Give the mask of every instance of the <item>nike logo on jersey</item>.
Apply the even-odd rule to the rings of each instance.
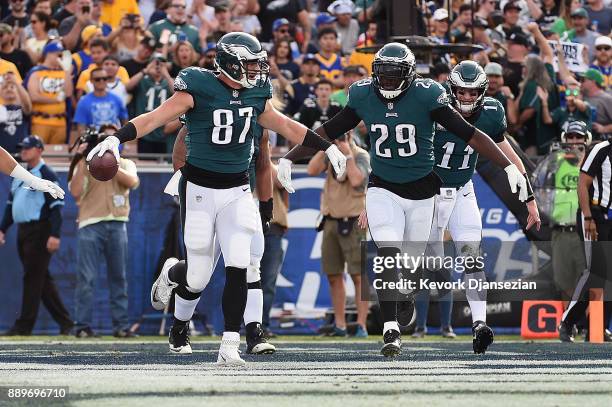
[[[246,192],[249,188],[250,187],[245,187],[241,190],[244,192]]]

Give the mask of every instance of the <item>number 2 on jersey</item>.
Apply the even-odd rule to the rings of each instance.
[[[418,148],[416,142],[416,129],[414,125],[410,124],[399,124],[395,126],[395,139],[398,144],[408,144],[408,149],[402,147],[398,148],[397,152],[400,157],[409,157],[417,153]],[[378,156],[386,158],[392,158],[392,153],[391,148],[385,148],[381,149],[382,144],[389,138],[389,129],[387,125],[383,124],[372,124],[370,130],[373,133],[380,132],[380,137],[376,139],[375,147],[375,151]]]
[[[233,111],[226,109],[217,109],[213,111],[213,122],[214,126],[212,133],[212,142],[215,144],[230,144],[232,140],[234,117]],[[239,136],[238,143],[244,143],[250,128],[251,122],[251,118],[253,115],[253,107],[246,107],[238,109],[238,114],[242,117],[246,116],[244,122],[244,126]]]

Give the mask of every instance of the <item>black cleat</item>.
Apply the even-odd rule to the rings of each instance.
[[[175,321],[169,332],[169,348],[171,352],[182,354],[192,354],[192,349],[190,344],[189,335],[189,322],[179,323]]]
[[[574,336],[574,332],[571,326],[570,328],[566,323],[562,321],[558,327],[557,329],[559,334],[559,338],[562,342],[566,342],[573,343],[575,339]]]
[[[397,302],[397,320],[398,324],[402,327],[406,327],[411,325],[416,319],[416,313],[414,303],[414,298],[411,294],[409,298]]]
[[[269,343],[266,338],[265,333],[261,326],[261,324],[257,322],[252,322],[246,325],[246,332],[247,354],[273,354],[276,350],[275,346]]]
[[[494,334],[491,328],[487,326],[485,322],[481,321],[475,321],[472,328],[473,336],[473,347],[474,353],[479,354],[484,354],[489,346],[494,340]]]
[[[88,326],[86,327],[77,329],[75,333],[75,337],[80,338],[98,338],[101,336],[95,332]]]
[[[384,344],[381,350],[381,354],[387,357],[393,357],[398,356],[401,352],[401,336],[400,332],[393,329],[389,329],[383,334]]]

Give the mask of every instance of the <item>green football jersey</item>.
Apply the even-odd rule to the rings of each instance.
[[[434,123],[430,116],[430,112],[441,107],[448,105],[449,101],[445,89],[438,83],[430,79],[417,78],[405,92],[395,99],[387,100],[379,96],[369,78],[354,83],[349,89],[347,106],[353,109],[364,122],[369,133],[372,174],[387,182],[398,183],[408,183],[424,177],[431,173],[434,165],[433,145]]]
[[[163,103],[171,96],[170,88],[166,79],[162,79],[160,82],[156,83],[149,75],[145,75],[141,81],[138,84],[134,92],[134,107],[136,116],[152,111]],[[156,142],[165,142],[166,138],[163,132],[163,126],[148,134],[143,138],[146,140]]]
[[[221,173],[240,173],[248,170],[254,148],[254,127],[257,123],[258,116],[264,111],[267,100],[272,97],[272,84],[268,81],[265,86],[238,90],[232,89],[223,84],[212,71],[195,67],[191,67],[182,70],[174,81],[175,90],[190,93],[194,100],[194,107],[185,113],[185,121],[188,131],[185,141],[187,152],[187,163],[204,170]]]
[[[463,140],[445,129],[440,125],[436,123],[436,133],[434,139],[434,151],[436,164],[434,170],[441,180],[444,187],[461,187],[471,179],[475,170],[478,154]],[[477,114],[475,121],[469,120],[474,126],[489,136],[497,143],[503,141],[507,126],[504,108],[498,100],[490,97],[485,97],[482,107]]]

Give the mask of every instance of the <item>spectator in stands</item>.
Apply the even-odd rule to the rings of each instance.
[[[331,97],[331,101],[336,103],[342,107],[346,106],[348,97],[348,89],[354,82],[358,81],[367,77],[367,71],[364,66],[358,65],[350,65],[345,67],[343,73],[343,77],[344,85],[343,89],[337,90],[333,93]]]
[[[450,31],[452,42],[466,42],[468,38],[471,26],[472,20],[472,12],[470,4],[461,4],[458,15],[453,21],[451,25],[451,31]]]
[[[477,5],[478,3],[478,8],[474,15],[476,19],[477,17],[485,21],[488,21],[491,14],[496,10],[496,6],[497,2],[493,0],[478,0]]]
[[[14,42],[14,36],[12,31],[12,27],[7,24],[0,23],[0,74],[4,73],[2,70],[2,65],[8,66],[9,62],[15,69],[18,74],[20,83],[23,77],[25,77],[33,65],[29,55],[23,50],[15,47]]]
[[[582,76],[582,83],[581,88],[584,96],[584,100],[590,104],[596,112],[595,118],[592,126],[595,133],[601,138],[608,138],[612,133],[612,95],[603,90],[604,84],[604,79],[600,72],[591,68],[586,71]]]
[[[595,42],[595,59],[590,67],[599,71],[602,75],[604,79],[604,89],[608,92],[610,92],[612,88],[612,39],[607,36],[599,36]]]
[[[126,338],[135,336],[128,328],[128,295],[126,274],[128,254],[128,241],[126,225],[129,219],[130,207],[129,192],[139,186],[139,180],[134,162],[124,158],[120,159],[118,172],[112,180],[105,182],[99,181],[92,177],[87,168],[83,155],[88,147],[84,142],[78,149],[69,174],[69,189],[78,206],[77,256],[75,297],[76,337],[84,338],[97,336],[92,327],[92,322],[97,272],[102,258],[106,261],[108,282],[110,293],[110,308],[115,337]],[[113,134],[118,129],[112,126],[107,126],[99,139]],[[92,74],[93,79],[106,74],[98,67]],[[83,96],[81,103],[94,94]]]
[[[111,45],[112,53],[116,55],[120,61],[127,60],[135,56],[138,50],[138,46],[142,38],[141,29],[141,23],[140,16],[136,15],[127,15],[122,18],[119,26],[108,36],[107,40]]]
[[[507,45],[507,52],[506,59],[499,62],[504,68],[503,76],[504,82],[510,89],[514,95],[519,95],[519,84],[523,77],[523,66],[525,59],[529,53],[529,43],[527,37],[521,33],[514,33],[508,38]]]
[[[127,121],[128,117],[126,108],[119,97],[107,91],[107,85],[109,77],[104,68],[94,68],[91,72],[91,79],[94,88],[93,92],[84,95],[78,102],[73,122],[77,125],[77,130],[79,135],[83,133],[87,127],[92,127],[99,128],[104,125],[113,125],[119,128]]]
[[[291,50],[292,58],[296,60],[301,57],[301,52],[299,46],[291,36],[291,27],[289,21],[285,18],[281,18],[273,21],[273,35],[272,42],[263,44],[269,52],[273,49],[275,44],[282,40],[286,40],[289,41]]]
[[[509,87],[504,85],[503,70],[501,65],[495,62],[491,62],[485,66],[485,72],[489,81],[489,85],[486,92],[486,96],[492,97],[496,99],[501,103],[505,110],[508,123],[512,125],[516,124],[518,117],[518,112],[517,99]]]
[[[214,15],[217,22],[217,28],[211,32],[208,37],[213,41],[217,41],[224,35],[230,32],[234,31],[232,24],[231,15],[228,7],[224,4],[220,4],[214,8]]]
[[[76,14],[79,7],[78,0],[67,0],[53,15],[54,20],[61,24],[63,20]],[[66,44],[64,45],[69,48]]]
[[[78,0],[77,8],[75,10],[75,14],[64,19],[61,23],[58,30],[66,47],[71,50],[76,51],[85,48],[84,42],[86,38],[93,41],[92,35],[97,31],[91,31],[84,35],[86,28],[92,26],[100,30],[101,36],[108,36],[112,31],[112,26],[100,22],[100,6],[98,0]]]
[[[503,33],[507,40],[513,33],[518,33],[523,31],[519,25],[518,26],[520,14],[522,9],[518,1],[514,1],[510,0],[503,7],[503,15],[504,21],[501,25],[497,27],[497,30]]]
[[[217,28],[217,22],[215,18],[214,7],[207,4],[205,0],[197,0],[193,1],[190,1],[191,5],[188,12],[188,22],[199,29],[200,39],[204,39]],[[170,2],[169,0],[164,0],[169,6]],[[160,19],[162,19],[166,17],[165,13]],[[163,7],[167,9],[167,5]],[[149,24],[153,24],[152,20]]]
[[[44,47],[50,39],[49,30],[55,26],[55,22],[52,21],[50,16],[42,12],[34,12],[30,18],[30,23],[32,28],[33,36],[25,41],[25,45],[24,49],[28,54],[33,63],[37,63],[42,55],[42,51]]]
[[[543,31],[550,30],[553,25],[560,15],[560,8],[561,10],[560,2],[555,0],[542,0],[540,5],[538,5],[531,0],[529,0],[528,5],[530,8],[530,10],[533,10],[532,15],[533,20],[538,23]]]
[[[445,44],[450,43],[450,40],[448,30],[449,18],[447,10],[443,8],[439,8],[433,13],[432,22],[432,28],[430,33],[429,38],[436,43],[441,44]]]
[[[292,57],[290,40],[280,40],[275,43],[273,50],[272,48],[271,56],[269,59],[271,62],[275,63],[283,76],[285,78],[289,81],[299,78],[300,69],[299,65],[294,62]]]
[[[57,22],[52,19],[51,14],[52,14],[51,1],[49,0],[36,0],[32,11],[32,15],[38,12],[41,12],[50,17],[50,21],[54,21],[53,27],[49,29],[48,33],[49,37],[60,37],[56,27]],[[24,32],[24,38],[28,39],[34,36],[33,28],[31,23],[25,27]]]
[[[573,26],[571,30],[565,32],[564,36],[561,39],[585,45],[587,47],[589,58],[589,63],[592,62],[595,56],[595,40],[600,36],[597,32],[591,31],[588,27],[589,19],[587,11],[583,8],[578,8],[570,14]]]
[[[579,121],[584,123],[590,132],[591,128],[592,108],[588,103],[582,100],[579,83],[571,83],[566,85],[565,94],[566,107],[559,106],[550,112],[548,108],[548,92],[539,86],[537,89],[537,94],[540,100],[542,112],[542,119],[545,124],[556,126],[557,135],[567,131],[567,127],[569,123]]]
[[[565,32],[573,27],[571,16],[570,16],[573,11],[581,7],[581,3],[580,0],[562,0],[560,6],[560,14],[558,20],[557,18],[550,28],[551,31],[557,34],[561,37]]]
[[[591,29],[605,36],[610,35],[612,23],[612,9],[609,2],[605,5],[603,0],[587,0],[585,8],[589,16],[591,23]]]
[[[55,321],[60,325],[60,335],[68,335],[74,324],[59,295],[53,279],[48,270],[51,257],[60,247],[60,233],[62,221],[61,209],[64,205],[63,199],[53,198],[47,193],[24,188],[21,180],[13,179],[3,218],[0,224],[0,245],[5,244],[5,235],[9,227],[14,223],[18,224],[17,241],[18,252],[24,271],[23,292],[20,316],[6,335],[30,335],[36,321],[41,300]],[[43,143],[39,137],[33,135],[25,138],[21,144],[21,158],[27,165],[28,171],[36,176],[59,184],[57,176],[45,163],[41,156],[44,149]]]
[[[301,66],[301,74],[299,78],[291,82],[289,86],[284,90],[287,94],[286,98],[287,102],[285,113],[292,115],[296,113],[302,105],[306,98],[315,98],[314,90],[315,84],[319,81],[321,68],[317,59],[314,54],[306,54],[303,59]]]
[[[350,0],[335,0],[328,8],[329,13],[336,17],[336,29],[338,36],[339,43],[341,44],[341,55],[350,55],[356,47],[359,34],[359,24],[356,19],[352,18],[355,7],[355,4]]]
[[[521,92],[519,96],[519,115],[518,128],[525,126],[525,133],[521,140],[522,147],[529,155],[546,154],[549,150],[550,142],[558,136],[554,127],[544,123],[542,112],[542,106],[537,95],[537,88],[540,87],[548,92],[547,106],[549,110],[555,109],[559,104],[559,99],[556,87],[556,76],[552,65],[554,52],[534,21],[527,25],[529,30],[533,35],[540,50],[540,56],[530,55],[525,59],[523,80],[520,85]]]
[[[134,112],[135,116],[154,110],[173,94],[173,78],[168,72],[166,60],[161,54],[154,54],[152,60],[146,68],[131,78],[127,86],[128,90],[133,93],[135,111]],[[147,153],[164,154],[172,151],[172,144],[168,145],[167,139],[163,132],[163,127],[155,130],[142,138],[138,138],[138,153]]]
[[[333,84],[327,79],[321,79],[315,86],[315,92],[316,98],[314,99],[309,98],[305,100],[302,106],[294,116],[296,120],[303,124],[308,128],[314,130],[333,117],[342,109],[340,105],[330,100],[331,95],[333,88]]]
[[[240,23],[243,32],[246,32],[257,37],[261,31],[261,25],[256,15],[249,13],[248,0],[235,0],[230,3],[231,20],[236,23]]]
[[[103,59],[102,67],[108,75],[107,86],[107,91],[119,97],[124,105],[127,106],[128,100],[128,94],[126,87],[117,75],[119,67],[120,67],[118,58],[112,55],[108,55]],[[87,82],[86,93],[94,92],[94,87],[91,80]]]
[[[315,54],[315,56],[320,65],[320,74],[331,81],[335,88],[340,88],[343,86],[342,79],[342,72],[344,64],[340,55],[335,52],[337,40],[337,32],[333,29],[322,29],[318,33],[319,52]]]
[[[21,35],[21,30],[26,27],[29,23],[29,16],[26,9],[26,0],[9,0],[9,2],[11,13],[1,21],[4,23],[16,28],[14,34],[18,36]]]
[[[17,82],[15,73],[5,73],[0,86],[0,146],[12,154],[16,153],[18,144],[26,137],[29,125],[29,117],[32,105],[27,91]]]
[[[277,169],[276,165],[272,165],[273,193],[273,217],[270,224],[270,229],[264,236],[264,253],[260,263],[261,281],[263,293],[263,312],[262,325],[267,337],[275,336],[270,330],[270,312],[275,299],[276,287],[276,283],[284,262],[285,254],[285,250],[283,247],[283,238],[288,229],[288,212],[289,200],[288,193],[277,179]]]
[[[199,66],[200,66],[206,69],[213,70],[215,69],[216,47],[216,43],[209,43],[200,61]]]
[[[194,26],[187,23],[186,6],[185,0],[172,0],[169,8],[167,17],[149,26],[148,30],[159,44],[164,30],[168,30],[170,33],[167,44],[171,45],[177,42],[181,36],[185,36],[188,41],[192,44],[196,52],[200,53],[201,49],[198,29]]]
[[[358,311],[356,337],[367,337],[366,325],[369,303],[362,298],[361,263],[361,241],[366,239],[364,230],[357,226],[358,217],[365,207],[365,190],[370,170],[369,156],[366,151],[356,146],[350,134],[336,140],[335,144],[347,157],[347,170],[340,179],[336,176],[324,153],[317,153],[308,163],[308,175],[317,176],[323,172],[327,173],[321,199],[321,213],[324,217],[323,224],[317,228],[323,231],[323,238],[321,246],[321,266],[328,279],[334,311],[334,329],[330,336],[343,337],[347,335],[345,309],[346,294],[344,283],[344,274],[345,268],[351,277],[355,288],[355,303]],[[325,86],[332,88],[328,81],[321,80],[320,84],[328,82]]]
[[[182,41],[177,43],[172,56],[172,66],[170,72],[171,77],[176,77],[181,70],[196,64],[198,57],[192,45],[187,41]]]
[[[70,73],[63,68],[60,59],[64,49],[59,41],[51,41],[44,48],[42,53],[43,57],[42,63],[33,68],[26,79],[25,84],[30,96],[32,103],[31,133],[39,136],[45,144],[65,144],[67,135],[66,98],[72,94],[73,86]]]
[[[138,46],[136,55],[132,58],[126,61],[123,61],[121,64],[126,70],[130,78],[145,68],[150,61],[149,61],[155,49],[156,42],[154,38],[149,35],[145,35]]]
[[[259,0],[259,6],[257,10],[253,12],[258,17],[262,27],[262,31],[259,39],[263,42],[271,42],[272,38],[273,22],[280,18],[286,18],[290,24],[299,25],[301,29],[302,40],[301,52],[306,53],[311,37],[311,29],[308,12],[303,1],[299,0],[288,0],[281,2],[273,0]]]
[[[359,35],[358,40],[357,47],[367,47],[375,45],[376,43],[377,24],[373,21],[369,21],[367,25],[365,31]],[[448,25],[448,20],[447,23]]]
[[[91,74],[93,70],[102,66],[104,60],[109,54],[110,48],[108,42],[103,39],[97,39],[91,42],[90,48],[92,61],[90,65],[79,75],[76,87],[76,95],[78,100],[87,89],[87,83],[90,79]],[[129,76],[125,68],[121,66],[117,70],[117,75],[124,84],[128,84]]]
[[[430,71],[430,77],[438,83],[443,84],[447,81],[451,71],[449,65],[445,63],[436,63]]]
[[[101,1],[101,14],[100,21],[111,26],[114,29],[118,27],[123,16],[129,14],[133,14],[140,15],[140,11],[137,4],[137,0],[114,0],[110,1]]]

